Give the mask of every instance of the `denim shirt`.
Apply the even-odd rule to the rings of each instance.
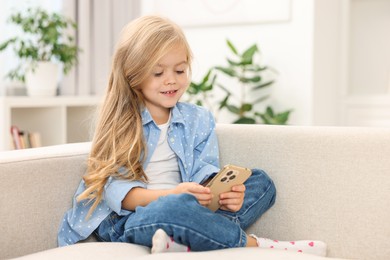
[[[203,108],[198,106],[186,103],[177,103],[177,105],[171,109],[171,120],[168,132],[168,142],[172,150],[177,156],[182,182],[193,182],[200,183],[207,179],[214,173],[219,171],[219,152],[214,119],[211,113]],[[80,183],[73,199],[73,207],[69,210],[65,214],[58,233],[58,246],[70,245],[87,238],[111,212],[115,212],[119,215],[124,216],[131,212],[121,208],[122,201],[130,190],[135,187],[139,187],[146,188],[146,183],[139,181],[130,181],[109,177],[104,188],[103,198],[90,218],[86,219],[86,215],[93,204],[86,201],[77,202],[76,199],[86,188],[83,179]],[[142,112],[142,117],[144,136],[147,146],[147,157],[143,165],[145,170],[154,151],[160,136],[160,130],[152,118],[148,110],[144,109]]]

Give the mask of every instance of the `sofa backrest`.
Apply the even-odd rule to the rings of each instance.
[[[262,168],[273,178],[277,191],[276,204],[252,226],[248,232],[279,240],[322,240],[328,244],[328,256],[351,259],[390,259],[390,129],[385,128],[286,126],[232,125],[219,125],[218,130],[219,143],[221,148],[220,155],[223,164],[229,163]]]
[[[387,241],[390,236],[390,129],[327,127],[266,126],[262,125],[221,125],[217,125],[221,165],[230,163],[253,168],[263,168],[274,180],[278,192],[276,204],[251,227],[249,232],[265,237],[281,240],[311,239],[325,241],[328,245],[328,254],[333,257],[363,259],[390,259],[390,248]],[[65,211],[71,207],[71,199],[86,168],[85,163],[91,143],[79,143],[25,150],[4,152],[0,153],[0,229],[2,233],[0,237],[0,259],[14,257],[55,247],[58,227]]]

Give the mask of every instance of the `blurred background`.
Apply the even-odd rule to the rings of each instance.
[[[1,0],[0,17],[0,43],[18,32],[7,20],[14,11],[21,11],[33,6],[39,6],[48,11],[61,13],[77,22],[77,30],[72,32],[81,51],[78,65],[59,81],[58,95],[74,97],[85,96],[101,96],[106,86],[113,50],[121,28],[134,18],[147,14],[161,14],[182,25],[194,53],[193,82],[201,82],[209,70],[218,66],[228,66],[227,57],[235,56],[226,41],[230,41],[240,54],[255,44],[258,50],[255,62],[272,69],[271,77],[272,85],[264,88],[262,95],[269,97],[257,106],[262,111],[268,106],[272,106],[274,111],[290,111],[286,124],[293,125],[359,126],[378,127],[390,127],[390,0],[124,0]],[[6,79],[2,76],[18,61],[11,48],[0,53],[0,88],[2,96],[7,96],[7,89],[19,84]],[[218,75],[218,84],[231,87],[231,92],[238,91],[239,82],[224,75]],[[231,123],[234,116],[234,105],[218,113],[218,121],[222,123]],[[227,92],[215,85],[210,97],[212,103],[217,103],[224,99]]]

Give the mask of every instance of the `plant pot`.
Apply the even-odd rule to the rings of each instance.
[[[55,96],[57,92],[57,87],[59,75],[59,66],[51,62],[38,62],[37,66],[34,71],[29,71],[25,74],[27,94],[30,96]]]

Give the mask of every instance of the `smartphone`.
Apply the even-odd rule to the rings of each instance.
[[[212,195],[213,193],[213,198],[210,204],[207,206],[210,210],[215,211],[220,207],[219,202],[218,204],[220,194],[226,192],[231,191],[231,188],[236,185],[242,184],[250,177],[252,173],[250,169],[234,165],[225,165],[215,177],[214,175],[213,179],[205,186],[210,188]]]

